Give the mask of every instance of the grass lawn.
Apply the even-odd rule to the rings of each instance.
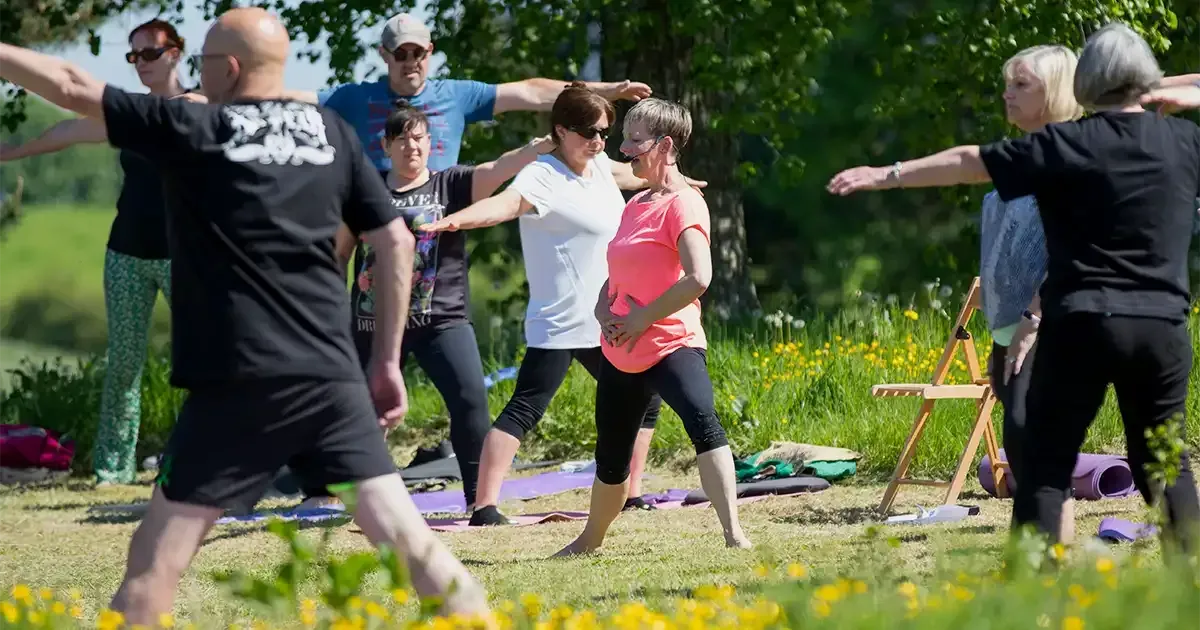
[[[44,361],[53,363],[57,359],[61,358],[65,365],[72,365],[76,359],[76,355],[68,351],[17,340],[0,338],[0,391],[8,387],[12,376],[10,371],[18,368],[23,360],[28,360],[39,364]]]
[[[548,606],[563,604],[609,614],[629,600],[642,600],[652,607],[665,606],[699,586],[725,583],[747,592],[765,577],[763,567],[786,567],[790,562],[804,565],[812,580],[846,575],[872,582],[883,563],[916,583],[958,569],[978,575],[998,568],[1012,502],[990,499],[972,484],[959,502],[981,506],[981,513],[964,522],[923,526],[884,526],[900,543],[884,560],[863,539],[867,527],[882,520],[874,510],[884,489],[879,483],[841,484],[818,494],[771,498],[740,507],[743,523],[757,548],[747,551],[725,549],[715,514],[709,507],[622,514],[600,553],[567,559],[546,559],[580,532],[583,521],[438,534],[485,584],[494,598],[516,600],[524,593],[539,592]],[[89,506],[146,500],[150,485],[98,490],[70,484],[57,487],[0,493],[0,586],[21,582],[57,590],[76,588],[82,592],[86,619],[97,613],[119,585],[135,518],[116,514],[88,514]],[[226,623],[248,611],[224,596],[209,575],[216,570],[242,568],[264,578],[285,555],[284,544],[257,525],[215,526],[182,584],[176,613],[199,623],[220,620]],[[1137,522],[1146,516],[1139,498],[1080,503],[1076,508],[1079,538],[1095,536],[1100,519],[1113,515]],[[501,506],[510,514],[558,510],[587,510],[588,491],[583,490]],[[646,485],[648,491],[698,487],[696,474],[655,469]],[[369,549],[366,540],[348,524],[335,526],[333,552],[340,556]],[[940,504],[940,492],[930,488],[903,489],[896,509],[907,512],[917,505]],[[303,535],[318,538],[319,526],[304,530]]]

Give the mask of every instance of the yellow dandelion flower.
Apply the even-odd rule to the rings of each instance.
[[[40,589],[39,594],[40,599],[47,601],[54,599],[54,594],[52,590],[44,587]]]
[[[915,598],[918,593],[918,588],[912,582],[906,581],[898,586],[897,590],[899,594],[909,598]]]
[[[172,615],[168,613],[164,613],[159,615],[158,619],[158,623],[159,627],[164,628],[173,628],[175,625],[175,621]]]
[[[123,614],[107,608],[101,611],[97,619],[97,626],[98,630],[114,630],[124,624],[124,618]]]
[[[378,619],[387,619],[389,615],[387,610],[378,603],[372,600],[370,600],[365,603],[364,611],[368,617]]]
[[[82,599],[83,595],[81,591],[77,588],[73,588],[68,591],[69,597],[73,600],[77,601]]]
[[[829,616],[831,612],[831,607],[828,602],[820,600],[814,600],[812,603],[812,608],[817,617],[823,618]]]
[[[1051,547],[1050,554],[1053,559],[1062,561],[1066,555],[1066,550],[1063,544],[1057,543]]]
[[[858,580],[855,580],[852,584],[852,588],[854,593],[859,594],[863,594],[868,591],[868,587],[866,583]]]
[[[35,610],[29,610],[27,613],[27,617],[30,625],[36,627],[41,626],[44,620],[44,616],[42,612]]]
[[[51,611],[54,615],[59,616],[65,615],[67,611],[66,604],[59,601],[55,601],[51,607]]]
[[[919,317],[918,313],[911,309],[907,309],[903,312],[903,316],[911,320],[916,321]]]
[[[347,601],[347,606],[349,610],[353,611],[357,611],[363,609],[363,601],[361,597],[357,596],[351,596]]]
[[[833,602],[837,601],[843,597],[843,591],[835,585],[827,584],[820,587],[814,592],[814,596],[821,601]]]
[[[1095,567],[1098,572],[1102,574],[1106,574],[1114,569],[1115,565],[1112,559],[1103,556],[1096,559]]]
[[[404,589],[394,589],[391,594],[393,601],[398,604],[406,604],[409,600],[409,593]]]
[[[803,565],[796,563],[791,563],[787,568],[787,573],[790,578],[797,579],[803,579],[807,574],[807,570]]]
[[[1062,620],[1062,630],[1083,630],[1085,627],[1084,621],[1076,616],[1068,616]]]
[[[758,565],[754,571],[755,575],[759,577],[766,577],[770,573],[770,569],[765,565]]]
[[[11,603],[7,601],[0,602],[0,615],[10,624],[14,624],[18,621],[20,614],[19,609]]]
[[[78,605],[74,605],[69,609],[70,616],[76,619],[81,619],[83,616],[83,609]]]
[[[16,601],[25,603],[27,605],[32,605],[32,593],[29,587],[24,584],[18,584],[13,587],[12,588],[10,593],[12,598]]]

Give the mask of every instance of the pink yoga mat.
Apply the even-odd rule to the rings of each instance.
[[[1079,454],[1072,475],[1072,486],[1076,498],[1091,500],[1124,497],[1136,492],[1131,471],[1126,458],[1121,456],[1097,454]],[[978,476],[981,486],[992,496],[997,496],[991,472],[991,461],[986,455],[979,464]],[[1015,493],[1016,483],[1013,474],[1005,475],[1010,496]],[[1001,448],[999,452],[1001,458],[1005,460],[1005,451]]]
[[[509,520],[513,522],[513,526],[526,526],[554,522],[561,522],[587,519],[588,512],[561,511],[555,512],[508,516]],[[473,529],[486,529],[482,527],[469,527],[469,518],[461,519],[427,519],[426,522],[432,530],[446,532],[461,532]]]

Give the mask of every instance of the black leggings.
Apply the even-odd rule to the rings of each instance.
[[[545,413],[552,399],[565,379],[572,360],[577,360],[598,381],[604,359],[602,350],[598,347],[574,349],[556,349],[528,348],[519,370],[513,395],[497,419],[493,426],[519,440],[534,429]],[[653,429],[659,417],[662,399],[654,393],[642,415],[641,429]]]
[[[464,491],[468,504],[473,502],[477,485],[479,462],[486,434],[491,424],[482,363],[473,326],[468,320],[441,325],[406,329],[403,338],[401,356],[402,366],[411,354],[442,396],[450,416],[450,439],[463,480]],[[301,487],[306,496],[329,496],[325,488]],[[360,361],[365,369],[370,357],[369,348],[359,348]]]
[[[1015,480],[1019,469],[1023,467],[1024,456],[1023,445],[1023,436],[1026,426],[1026,404],[1035,353],[1037,346],[1036,341],[1028,354],[1020,372],[1013,374],[1007,383],[1004,382],[1005,359],[1007,351],[1007,347],[994,343],[990,360],[990,376],[994,392],[1002,407],[1003,415],[1003,426],[1002,437],[1006,460]]]
[[[1162,319],[1079,313],[1042,321],[1028,396],[1023,464],[1017,471],[1017,488],[1014,505],[1014,521],[1018,526],[1030,523],[1057,541],[1063,501],[1067,498],[1076,458],[1089,427],[1103,403],[1108,384],[1113,383],[1126,433],[1129,462],[1137,489],[1148,503],[1153,499],[1144,464],[1155,462],[1143,432],[1185,412],[1193,350],[1185,322],[1174,322]],[[1186,451],[1175,483],[1164,490],[1172,533],[1187,550],[1194,551],[1196,540],[1188,540],[1200,523],[1200,505]]]
[[[621,372],[606,359],[601,364],[596,393],[596,416],[597,438],[595,453],[597,480],[609,485],[621,484],[628,478],[630,462],[640,425],[639,420],[654,396],[659,395],[681,418],[698,455],[728,445],[726,435],[715,411],[713,390],[707,369],[705,349],[682,348],[665,357],[657,364],[642,373]]]

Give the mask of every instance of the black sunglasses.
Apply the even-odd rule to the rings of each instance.
[[[415,61],[422,61],[427,55],[429,50],[422,48],[411,51],[402,47],[390,52],[396,61],[403,62],[408,61],[410,58]]]
[[[588,140],[592,140],[598,136],[603,140],[607,140],[612,128],[607,127],[603,128],[591,127],[568,127],[569,130],[579,135]]]
[[[167,46],[168,47],[148,48],[137,50],[132,50],[126,53],[125,57],[128,63],[135,64],[139,58],[148,62],[152,62],[160,58],[169,50],[175,47]]]

